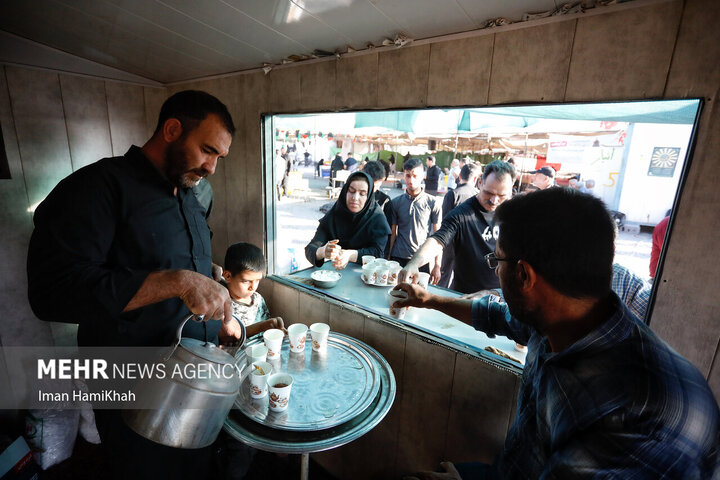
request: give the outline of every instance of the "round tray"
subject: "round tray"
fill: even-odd
[[[250,396],[249,369],[245,369],[235,406],[247,417],[263,425],[281,430],[302,431],[328,429],[346,422],[362,413],[376,398],[380,387],[380,376],[376,364],[366,349],[351,337],[331,332],[326,352],[313,352],[311,341],[306,341],[305,353],[290,353],[287,336],[283,342],[280,360],[271,361],[273,373],[282,372],[294,376],[288,409],[283,412],[270,412],[268,405],[268,396],[256,400]],[[245,351],[241,349],[237,356],[238,365],[243,365],[246,361]],[[261,337],[248,342],[248,346],[260,343]]]
[[[385,359],[371,347],[366,347],[380,375],[381,388],[377,396],[368,408],[354,418],[343,424],[331,429],[302,431],[284,431],[262,425],[251,420],[237,409],[233,409],[224,423],[224,430],[234,438],[250,446],[266,451],[294,454],[318,452],[338,447],[346,444],[362,436],[379,424],[389,411],[394,401],[396,393],[396,382],[391,368]]]

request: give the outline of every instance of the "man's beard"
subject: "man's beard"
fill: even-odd
[[[543,322],[537,312],[528,308],[527,302],[524,297],[520,292],[519,284],[519,280],[513,272],[508,272],[507,279],[501,283],[504,298],[509,308],[511,316],[522,323],[539,330]],[[511,269],[514,267],[507,266]]]
[[[165,159],[166,169],[166,175],[168,179],[174,187],[187,188],[191,188],[197,185],[201,178],[207,177],[207,172],[203,169],[188,170],[189,161],[184,142],[180,139],[170,144],[167,150]]]

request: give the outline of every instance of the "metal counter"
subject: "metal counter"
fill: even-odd
[[[500,336],[492,338],[468,325],[445,314],[432,309],[410,308],[402,320],[392,318],[389,313],[388,291],[394,286],[384,286],[366,285],[361,278],[361,267],[356,264],[350,264],[340,272],[343,276],[335,287],[324,289],[313,286],[310,276],[312,272],[319,269],[313,267],[296,272],[283,278],[300,282],[304,287],[340,301],[386,317],[391,321],[416,329],[448,342],[478,353],[493,363],[521,373],[527,352],[520,352],[515,349],[515,342],[506,337]],[[428,290],[435,294],[451,297],[460,297],[459,293],[431,285]],[[522,365],[484,350],[488,346],[494,347],[519,360]],[[334,270],[329,261],[321,269]]]

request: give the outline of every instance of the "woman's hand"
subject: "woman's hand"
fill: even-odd
[[[337,270],[341,270],[345,268],[349,262],[354,261],[353,254],[357,259],[357,251],[353,250],[345,250],[341,249],[337,256],[333,261],[333,267]]]
[[[322,258],[330,260],[334,260],[338,255],[341,249],[340,245],[338,244],[339,240],[335,239],[329,241],[324,245],[318,249],[316,256],[318,259]]]

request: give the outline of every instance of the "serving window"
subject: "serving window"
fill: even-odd
[[[654,296],[653,278],[661,275],[664,250],[658,247],[671,233],[674,213],[689,163],[700,100],[683,100],[517,106],[476,108],[370,111],[265,116],[263,120],[265,140],[264,151],[268,266],[270,274],[313,289],[338,301],[348,302],[386,316],[389,310],[371,290],[377,288],[360,283],[360,266],[351,264],[342,273],[354,281],[326,290],[313,287],[309,277],[313,268],[303,253],[321,219],[337,199],[340,188],[350,172],[345,166],[350,156],[360,165],[377,159],[391,171],[381,190],[392,198],[403,194],[402,164],[414,157],[424,161],[431,154],[442,171],[437,194],[442,197],[452,185],[453,159],[485,165],[494,160],[513,161],[517,170],[516,195],[536,189],[535,171],[547,166],[554,170],[556,185],[581,189],[603,200],[615,219],[618,227],[615,262],[636,279],[644,291],[634,311],[648,323]],[[416,327],[426,317],[423,331],[481,350],[488,337],[437,312],[422,311],[406,322]],[[331,164],[339,156],[344,168],[335,171]],[[655,240],[657,252],[653,253],[653,233],[659,224]],[[459,295],[449,290],[437,290],[446,295]],[[666,228],[665,235],[658,235],[660,228]]]

